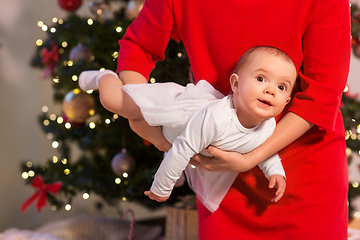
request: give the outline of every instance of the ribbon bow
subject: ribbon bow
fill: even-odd
[[[48,192],[54,194],[55,194],[60,190],[62,186],[62,182],[59,181],[51,184],[45,184],[41,176],[36,176],[33,180],[31,184],[31,186],[37,189],[37,191],[21,205],[21,210],[23,214],[33,202],[38,198],[36,205],[38,212],[46,205],[47,198],[47,194]]]
[[[49,49],[47,48],[43,48],[41,54],[41,56],[42,64],[49,67],[45,70],[42,76],[44,78],[48,76],[53,74],[55,68],[57,63],[59,60],[59,56],[58,47],[54,44],[52,43]]]

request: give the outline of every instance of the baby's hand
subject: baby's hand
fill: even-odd
[[[145,191],[144,194],[150,198],[150,199],[155,200],[159,202],[163,202],[168,200],[167,199],[169,198],[169,196],[165,197],[161,197],[155,194],[150,190],[149,191]]]
[[[286,182],[284,176],[277,174],[273,174],[275,175],[270,176],[269,183],[269,188],[271,188],[271,189],[275,187],[277,188],[277,190],[274,197],[270,200],[273,202],[277,202],[281,199],[284,194],[286,186]]]

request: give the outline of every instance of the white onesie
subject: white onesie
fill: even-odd
[[[203,79],[196,84],[188,84],[186,88],[175,83],[133,84],[125,85],[124,89],[133,99],[140,108],[145,119],[151,126],[161,126],[165,138],[172,143],[172,147],[163,160],[155,176],[151,191],[159,196],[165,197],[170,195],[174,185],[184,170],[190,186],[194,191],[201,202],[212,212],[216,210],[234,181],[238,174],[229,172],[211,172],[198,168],[194,168],[189,165],[190,158],[199,153],[206,156],[210,156],[203,150],[211,144],[223,150],[246,153],[261,145],[274,131],[276,123],[274,118],[269,119],[250,129],[243,127],[238,120],[232,100],[232,95],[224,96]],[[268,179],[273,174],[285,175],[279,156],[276,154],[258,165]]]

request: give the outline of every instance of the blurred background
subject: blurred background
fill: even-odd
[[[20,205],[34,193],[34,189],[25,184],[20,167],[22,161],[30,160],[35,164],[43,164],[50,157],[59,153],[52,147],[52,143],[41,129],[38,119],[42,111],[43,106],[47,106],[50,112],[57,113],[61,112],[61,105],[54,103],[52,83],[49,79],[42,79],[43,70],[31,67],[30,62],[35,53],[36,47],[35,43],[37,39],[45,38],[45,33],[38,26],[39,21],[50,23],[54,17],[59,19],[68,17],[69,12],[59,7],[57,0],[38,0],[34,1],[22,0],[0,0],[0,107],[1,111],[0,118],[0,226],[0,232],[9,228],[32,229],[50,220],[60,219],[86,213],[92,213],[118,217],[117,209],[112,208],[106,209],[106,204],[99,214],[95,203],[100,199],[94,196],[85,201],[81,197],[73,199],[71,210],[52,211],[48,203],[39,214],[33,206],[28,209],[26,213],[21,214]],[[137,204],[122,203],[121,209],[133,208],[138,219],[160,217],[165,215],[165,210],[152,211]],[[81,16],[90,16],[89,5],[90,1],[84,1],[76,13]]]

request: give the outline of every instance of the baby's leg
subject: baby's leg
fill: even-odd
[[[145,139],[152,143],[155,147],[161,151],[167,152],[171,149],[171,144],[165,139],[162,133],[161,128],[160,126],[149,126],[147,122],[143,119],[138,119],[134,120],[129,120],[129,123],[132,130],[137,134],[144,139]]]
[[[109,70],[101,71],[88,71],[82,72],[79,78],[79,85],[82,90],[86,91],[92,89],[99,89],[100,99],[101,103],[103,107],[110,111],[118,114],[125,118],[130,119],[138,119],[142,118],[142,115],[140,109],[128,94],[122,90],[123,86],[122,82],[119,78],[117,74]]]

